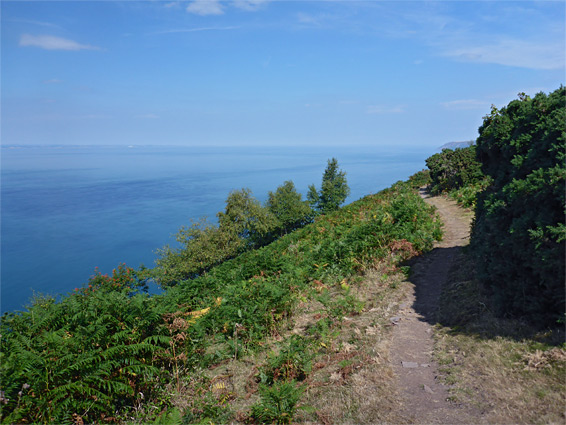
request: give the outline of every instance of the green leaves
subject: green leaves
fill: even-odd
[[[461,148],[453,150],[449,149],[443,149],[441,153],[437,153],[426,160],[426,164],[430,171],[431,183],[431,190],[433,194],[437,194],[459,189],[465,186],[469,186],[477,183],[485,178],[481,170],[481,165],[476,159],[476,146],[470,146],[466,148]]]
[[[296,191],[293,181],[286,181],[283,185],[278,187],[275,193],[269,192],[266,206],[271,213],[278,219],[277,231],[281,236],[301,227],[312,221],[314,213],[307,201],[302,201],[302,195]]]
[[[324,214],[337,210],[350,194],[350,190],[347,184],[346,173],[338,169],[338,162],[336,158],[332,158],[328,163],[323,175],[321,188],[318,193],[314,185],[309,186],[307,198],[312,208]]]
[[[482,168],[493,180],[493,185],[479,195],[471,241],[481,279],[492,291],[496,306],[501,314],[527,315],[541,325],[552,325],[563,314],[565,306],[564,283],[566,250],[564,240],[566,165],[564,158],[566,150],[566,88],[562,87],[547,95],[539,92],[533,99],[523,95],[495,113],[485,118],[477,142],[477,158],[482,162]]]
[[[132,270],[121,264],[111,277],[96,273],[88,284],[56,303],[41,303],[18,315],[4,316],[1,323],[2,346],[2,387],[10,400],[2,409],[2,422],[45,422],[70,423],[74,413],[87,422],[97,422],[103,415],[112,416],[117,409],[132,405],[137,393],[143,391],[149,394],[148,379],[161,373],[154,363],[155,354],[167,346],[157,338],[148,339],[148,334],[157,330],[162,321],[158,306],[147,294],[137,292],[139,284]],[[30,384],[29,389],[18,396],[18,392],[24,384]]]
[[[221,229],[230,229],[236,232],[249,248],[261,246],[271,241],[270,235],[274,230],[277,224],[276,218],[269,209],[263,207],[251,194],[251,190],[247,189],[231,192],[226,201],[226,205],[225,212],[218,213],[219,225]]]
[[[305,390],[305,386],[299,386],[293,381],[290,382],[279,382],[270,387],[266,386],[260,386],[260,401],[252,406],[251,417],[261,423],[291,424],[297,411],[297,404]]]
[[[249,189],[242,189],[230,193],[226,201],[225,211],[217,214],[219,225],[209,224],[205,218],[187,228],[181,228],[177,234],[176,239],[182,246],[177,249],[173,249],[168,246],[158,251],[160,258],[156,259],[157,267],[151,274],[158,282],[164,288],[173,286],[184,280],[195,278],[205,273],[213,267],[248,250],[262,246],[270,242],[274,239],[273,235],[278,225],[278,220],[268,208],[264,208],[253,196]]]

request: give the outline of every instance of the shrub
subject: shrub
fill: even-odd
[[[431,193],[436,194],[449,191],[473,184],[482,180],[484,176],[481,170],[481,165],[476,159],[476,146],[470,146],[465,148],[458,148],[454,150],[448,149],[443,149],[441,153],[437,153],[426,160],[426,164],[430,171],[431,185]]]
[[[290,382],[278,382],[271,386],[260,386],[260,394],[261,400],[252,406],[251,411],[251,417],[261,423],[265,423],[288,424],[292,423],[298,409],[297,404],[305,390],[305,386],[297,386],[294,380]]]
[[[182,246],[176,249],[167,246],[158,251],[159,258],[155,261],[158,267],[151,274],[163,288],[176,285],[182,280],[194,278],[205,273],[213,267],[245,251],[262,246],[272,241],[277,228],[278,220],[268,209],[263,207],[252,195],[250,189],[244,189],[231,192],[226,200],[225,211],[217,214],[219,225],[209,224],[205,218],[187,228],[183,227],[177,232],[176,239]]]
[[[432,181],[430,174],[430,170],[424,169],[409,177],[408,183],[412,188],[417,189],[426,186],[430,185]]]
[[[565,215],[566,147],[566,88],[562,87],[547,95],[539,92],[533,99],[523,94],[500,110],[493,107],[491,113],[484,118],[477,144],[477,158],[481,161],[483,171],[493,178],[493,185],[479,195],[471,240],[473,251],[477,259],[479,276],[492,292],[500,314],[528,315],[541,325],[552,325],[564,314],[565,304],[564,284],[566,227],[564,223]]]
[[[285,381],[296,380],[301,381],[305,379],[311,370],[311,362],[313,355],[310,350],[310,342],[303,337],[294,334],[281,348],[279,353],[271,353],[268,358],[265,366],[260,370],[259,377],[262,384],[267,384],[271,385],[275,382],[281,380]]]

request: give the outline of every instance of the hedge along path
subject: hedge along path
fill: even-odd
[[[467,406],[458,405],[448,402],[448,388],[437,379],[438,366],[433,359],[433,325],[437,322],[435,318],[442,286],[447,282],[449,270],[454,266],[456,255],[461,248],[468,244],[472,214],[457,206],[456,203],[443,197],[429,197],[422,188],[421,195],[427,203],[435,206],[444,224],[444,236],[442,241],[436,244],[434,249],[416,262],[412,269],[413,273],[410,280],[414,285],[413,290],[402,304],[398,316],[391,320],[395,325],[390,355],[390,360],[398,382],[399,393],[403,399],[402,415],[410,422],[420,424],[476,424],[485,422],[478,411]]]

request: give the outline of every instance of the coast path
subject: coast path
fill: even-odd
[[[469,407],[453,404],[448,401],[448,388],[438,380],[438,366],[433,358],[433,335],[441,288],[447,281],[450,269],[455,266],[456,255],[468,242],[472,215],[456,205],[456,203],[443,197],[430,197],[421,189],[421,195],[427,203],[436,207],[443,222],[444,237],[442,241],[436,244],[434,249],[418,261],[412,269],[413,273],[410,279],[414,284],[414,290],[402,304],[394,331],[390,355],[390,360],[396,376],[403,404],[402,414],[410,423],[423,424],[476,424],[484,422],[478,412]]]

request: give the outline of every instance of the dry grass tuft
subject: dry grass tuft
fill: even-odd
[[[527,353],[524,357],[526,364],[525,370],[538,370],[544,368],[551,368],[558,363],[566,363],[566,350],[556,347],[546,351],[542,351],[537,349],[534,353]]]

